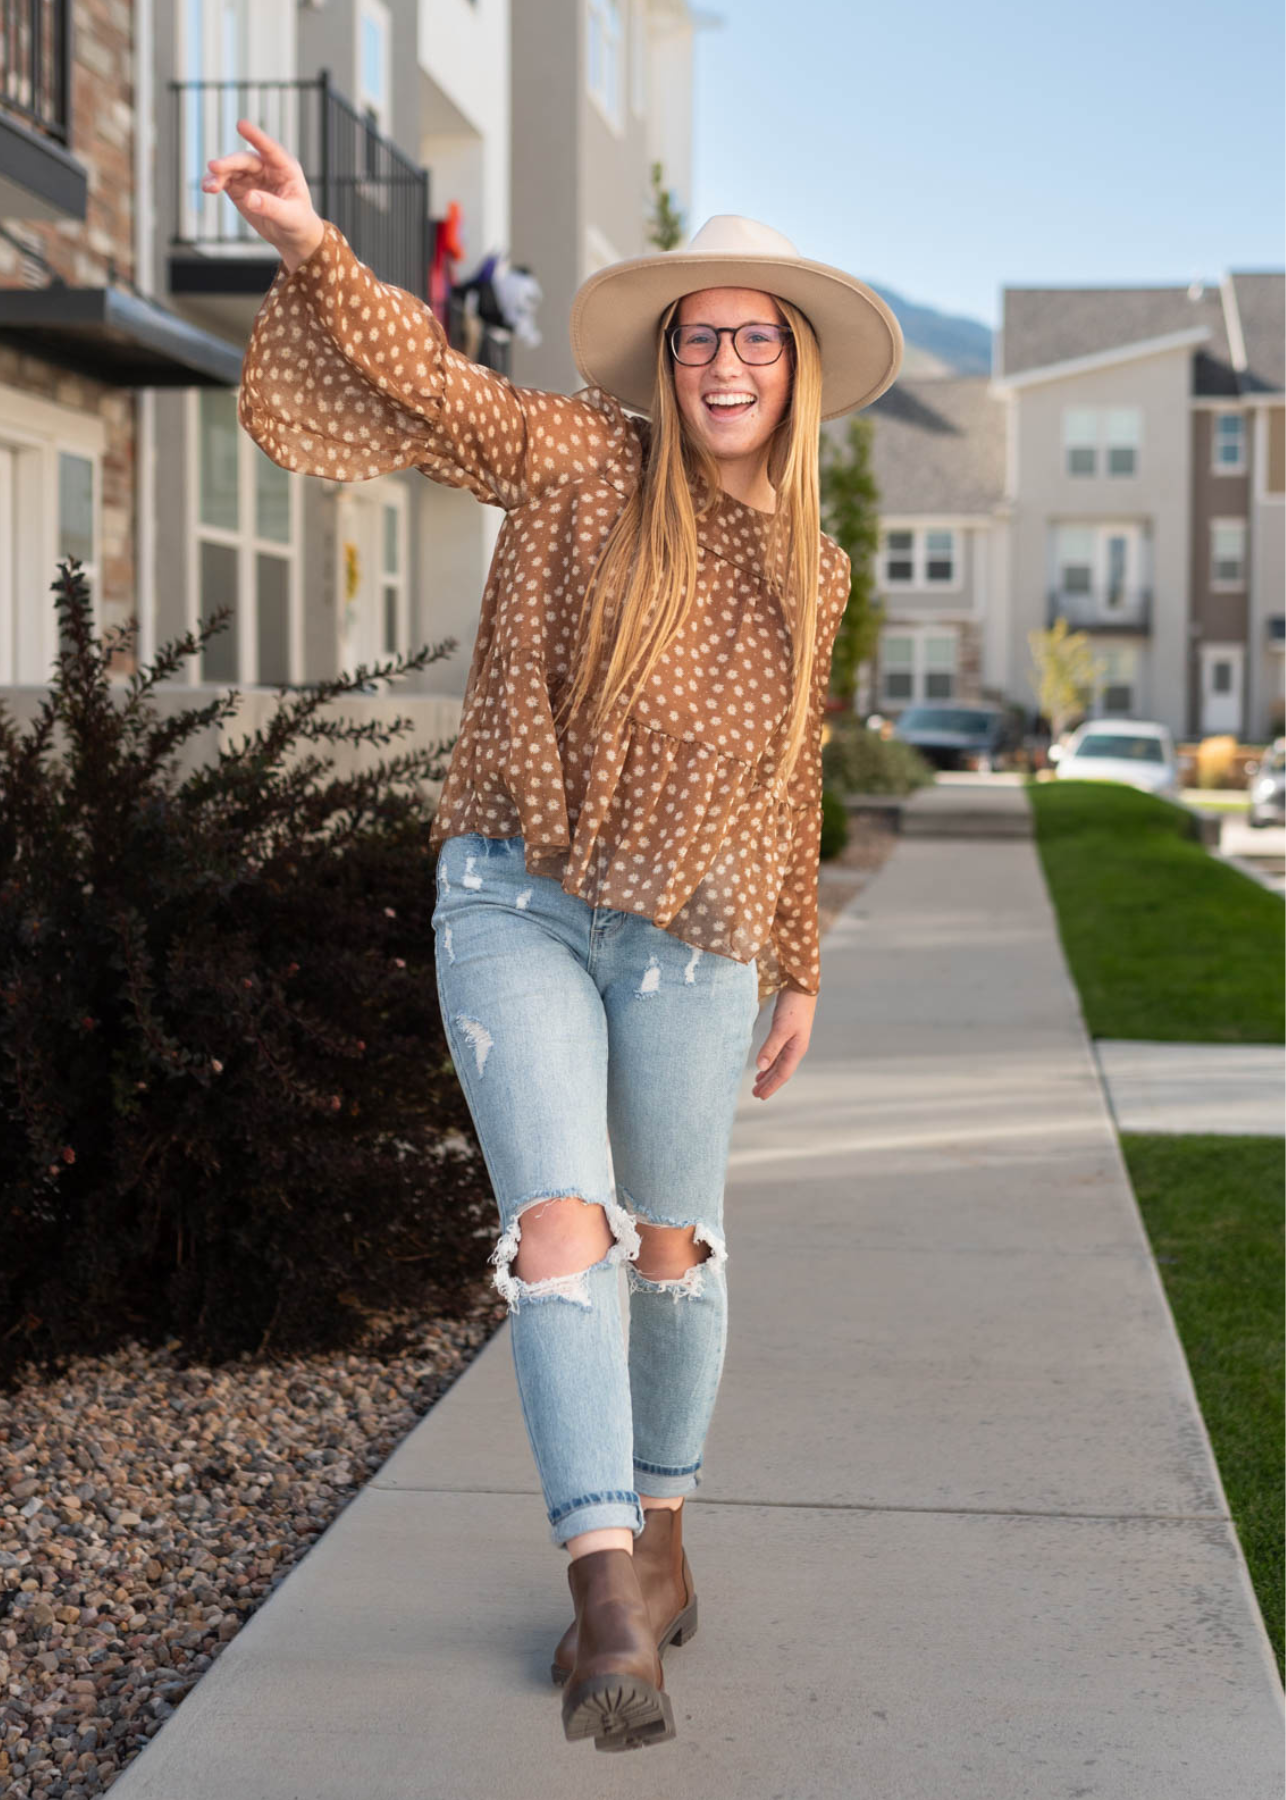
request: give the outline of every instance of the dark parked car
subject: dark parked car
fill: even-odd
[[[1254,827],[1286,824],[1286,739],[1278,738],[1250,775],[1248,783],[1249,800],[1248,823]]]
[[[978,703],[915,704],[903,710],[894,726],[893,737],[911,744],[936,767],[948,769],[975,768],[990,771],[997,767],[1002,753],[1014,746],[1016,739],[1011,717],[1004,709]]]

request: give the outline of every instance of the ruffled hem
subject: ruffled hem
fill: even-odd
[[[452,764],[429,834],[433,849],[451,835],[523,836],[526,872],[551,878],[590,905],[642,915],[687,943],[746,964],[758,958],[761,1003],[791,979],[771,940],[778,895],[790,861],[793,812],[785,797],[760,780],[757,766],[695,738],[674,736],[631,717],[620,728],[597,737],[585,761],[574,724],[562,738],[555,732],[542,675],[532,668],[526,718],[540,721],[496,744],[475,736],[468,768]]]

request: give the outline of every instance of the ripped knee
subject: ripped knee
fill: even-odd
[[[684,1298],[698,1298],[704,1290],[708,1270],[719,1273],[728,1257],[722,1234],[703,1224],[682,1225],[639,1218],[635,1219],[641,1229],[643,1241],[638,1259],[626,1265],[630,1290],[669,1293],[676,1302]]]
[[[488,1260],[495,1267],[494,1284],[512,1314],[525,1302],[563,1299],[588,1310],[592,1305],[589,1276],[638,1255],[640,1242],[631,1217],[614,1199],[592,1200],[564,1189],[527,1196],[520,1204]],[[538,1208],[543,1219],[555,1219],[554,1238],[565,1235],[566,1222],[578,1206],[599,1206],[609,1239],[603,1254],[601,1239],[593,1247],[599,1252],[587,1266],[560,1268],[530,1280],[519,1274],[515,1265],[520,1257],[530,1267],[523,1245],[523,1218]],[[555,1242],[541,1262],[583,1262],[584,1248],[578,1256],[570,1244],[564,1249]]]

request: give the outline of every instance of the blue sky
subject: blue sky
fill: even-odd
[[[1001,286],[1156,284],[1218,278],[1227,268],[1282,268],[1286,180],[1283,173],[1283,10],[1279,0],[1081,0],[1077,3],[901,0],[875,7],[848,0],[692,0],[723,22],[697,36],[692,231],[715,212],[744,213],[783,230],[803,252],[930,305],[998,326]]]

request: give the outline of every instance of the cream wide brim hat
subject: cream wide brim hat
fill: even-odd
[[[571,344],[577,368],[588,384],[603,388],[634,410],[649,414],[652,406],[657,331],[666,306],[690,292],[720,285],[756,289],[784,298],[805,312],[819,340],[823,375],[821,417],[828,420],[870,403],[894,383],[903,359],[903,334],[893,311],[870,287],[845,271],[802,257],[789,239],[765,224],[737,215],[714,215],[685,247],[623,260],[595,272],[584,281],[573,298],[570,321]]]

